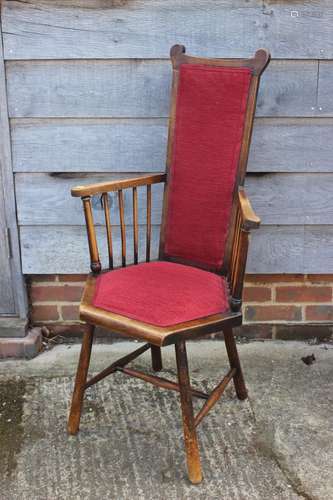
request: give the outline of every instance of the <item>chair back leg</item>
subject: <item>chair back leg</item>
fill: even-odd
[[[156,372],[161,371],[163,367],[162,362],[161,348],[157,346],[151,344],[152,369]]]
[[[67,429],[69,433],[73,435],[77,433],[79,429],[83,400],[90,361],[91,352],[95,326],[89,324],[84,334],[77,371],[75,383]]]
[[[223,330],[225,343],[230,365],[231,368],[237,369],[233,378],[236,392],[237,396],[241,401],[247,398],[247,391],[239,358],[236,344],[232,328],[226,328]]]
[[[185,341],[181,341],[175,344],[176,357],[180,392],[183,426],[184,438],[186,451],[188,471],[189,480],[194,484],[200,483],[202,480],[202,476],[198,443],[193,411],[192,398],[189,375]]]

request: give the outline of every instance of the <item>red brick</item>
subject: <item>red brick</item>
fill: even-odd
[[[31,289],[31,298],[32,302],[55,301],[64,301],[75,302],[80,301],[82,295],[83,287],[76,285],[77,286],[69,285],[62,285],[58,286],[33,286]]]
[[[278,321],[282,320],[287,321],[301,321],[302,318],[301,313],[301,308],[296,306],[264,305],[259,305],[257,306],[246,306],[244,313],[246,321]]]
[[[315,339],[325,341],[323,340],[328,340],[331,338],[333,331],[333,327],[328,325],[316,324],[318,325],[312,324],[295,324],[291,325],[276,325],[275,328],[276,328],[275,339],[288,340],[302,340]]]
[[[32,282],[52,282],[56,281],[56,275],[52,275],[46,274],[44,275],[31,275],[27,276],[31,279]]]
[[[276,288],[276,301],[279,302],[322,302],[330,302],[332,297],[332,288],[327,286],[323,287],[319,286],[282,286]]]
[[[264,287],[248,286],[244,288],[243,293],[243,298],[244,302],[262,302],[271,300],[271,288],[267,287]]]
[[[87,275],[85,274],[80,274],[76,275],[59,275],[59,281],[62,282],[85,282],[87,278]]]
[[[78,321],[79,319],[79,305],[65,305],[61,307],[62,315],[63,319],[66,321],[71,321],[75,320]]]
[[[333,283],[333,274],[311,274],[309,275],[308,276],[308,281],[314,283],[330,282]]]
[[[270,284],[282,282],[302,282],[306,280],[306,275],[300,274],[259,274],[261,275],[255,274],[246,274],[245,278],[245,282],[252,283],[265,283]]]
[[[305,312],[307,322],[308,321],[320,321],[329,322],[333,321],[333,305],[310,305],[312,306],[307,306]]]
[[[52,305],[36,305],[32,307],[31,316],[33,322],[54,321],[59,319],[58,311],[56,306]]]

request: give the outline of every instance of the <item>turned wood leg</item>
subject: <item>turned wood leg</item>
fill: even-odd
[[[152,369],[157,372],[162,370],[163,367],[162,364],[161,348],[157,346],[151,344]]]
[[[235,368],[237,370],[233,378],[236,392],[237,396],[241,401],[247,398],[247,392],[245,383],[240,362],[239,358],[236,344],[232,328],[228,328],[223,330],[226,348],[231,368]]]
[[[67,429],[70,434],[76,434],[79,429],[85,387],[89,366],[94,330],[94,326],[89,325],[85,333],[84,333],[80,356],[77,371],[75,383]]]
[[[176,355],[179,385],[180,389],[181,406],[182,410],[183,428],[185,445],[187,458],[188,474],[190,481],[194,484],[200,483],[202,479],[202,475],[196,429],[194,423],[194,417],[192,401],[192,396],[190,390],[190,381],[189,376],[185,341],[181,341],[175,344]]]

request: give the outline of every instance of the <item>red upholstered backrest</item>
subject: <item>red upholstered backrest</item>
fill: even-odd
[[[230,219],[233,195],[242,140],[251,75],[250,69],[212,66],[197,64],[182,64],[179,69],[179,73],[173,146],[168,180],[169,184],[165,226],[164,251],[165,257],[177,258],[211,268],[219,269],[222,265]]]

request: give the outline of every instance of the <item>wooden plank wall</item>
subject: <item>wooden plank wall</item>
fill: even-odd
[[[333,273],[333,140],[333,3],[329,0],[218,0],[32,0],[2,2],[2,23],[14,171],[24,273],[80,273],[88,270],[88,258],[80,201],[69,196],[70,187],[76,184],[164,170],[171,70],[167,59],[170,46],[176,42],[186,44],[189,53],[219,57],[251,56],[260,45],[271,49],[273,60],[262,80],[247,178],[247,189],[263,222],[262,227],[253,237],[247,272],[258,273]],[[161,211],[162,190],[155,186],[153,196],[154,243],[156,252]],[[141,240],[143,246],[144,196],[139,193]],[[129,240],[132,234],[130,225],[131,197],[125,199]],[[95,199],[97,224],[103,225],[100,203]],[[111,196],[113,220],[117,220],[115,199]],[[98,227],[98,234],[102,242],[103,227]]]

